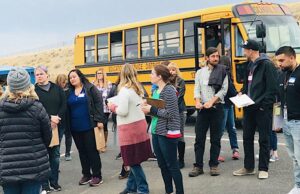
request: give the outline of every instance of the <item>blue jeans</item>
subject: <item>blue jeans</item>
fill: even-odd
[[[128,178],[126,187],[126,191],[131,192],[136,192],[139,194],[147,194],[149,193],[148,184],[146,180],[146,177],[142,168],[141,165],[133,165],[135,166],[131,166],[131,170]]]
[[[288,152],[289,156],[292,158],[294,166],[294,171],[295,183],[298,188],[300,188],[300,120],[292,120],[288,121],[286,119],[283,127],[283,131],[286,141],[286,145]]]
[[[222,135],[223,135],[226,128],[229,136],[231,148],[232,150],[240,148],[238,147],[237,136],[234,120],[234,113],[233,106],[231,105],[224,105],[224,111],[223,124],[222,128],[223,130]]]
[[[152,139],[154,151],[156,155],[158,164],[161,170],[162,177],[165,185],[165,189],[166,193],[173,193],[173,187],[172,180],[174,181],[176,190],[176,194],[184,194],[182,175],[180,171],[177,159],[177,146],[178,140],[176,139],[167,138],[164,136],[153,134],[152,135]]]
[[[49,157],[49,160],[51,172],[50,173],[49,180],[46,181],[42,183],[43,188],[49,186],[49,181],[50,183],[50,184],[54,184],[54,185],[58,184],[59,172],[60,154],[60,145],[49,148],[51,147],[49,147],[47,148]]]
[[[51,148],[48,148],[49,158],[49,160],[51,172],[49,179],[50,184],[58,184],[58,180],[59,174],[58,169],[59,171],[60,154],[60,147],[59,145]]]
[[[277,151],[277,136],[276,132],[272,130],[271,132],[270,141],[270,150]]]
[[[4,194],[40,194],[41,190],[41,183],[37,181],[32,181],[28,182],[18,183],[7,184],[2,186],[3,188]]]

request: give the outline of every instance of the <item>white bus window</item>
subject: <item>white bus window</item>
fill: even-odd
[[[146,27],[142,27],[141,30],[141,56],[144,57],[154,57],[155,55],[155,30],[154,26],[148,26]]]
[[[235,28],[235,56],[239,57],[243,57],[244,55],[243,48],[241,47],[243,43],[243,41],[240,31],[236,25]]]
[[[179,21],[175,21],[175,22],[166,23],[162,24],[159,24],[158,28],[159,38],[159,55],[171,55],[178,54],[180,49],[180,28]]]
[[[129,30],[126,30],[125,36],[126,36],[125,40],[125,45],[126,57],[127,59],[136,58],[138,57],[138,33],[137,29],[133,29]]]
[[[111,53],[111,60],[122,60],[123,55],[122,54],[122,31],[118,32],[115,32],[110,34]]]
[[[200,22],[200,18],[198,17],[194,18],[192,18],[186,19],[184,21],[184,53],[194,53],[194,23],[196,22]],[[202,45],[202,40],[201,31],[199,28],[198,33],[198,45],[199,53],[203,52],[201,51]]]
[[[98,35],[97,40],[98,40],[97,44],[98,42],[98,61],[100,62],[104,61],[108,61],[108,34],[101,34],[103,35]]]
[[[93,36],[88,36],[90,37],[85,37],[85,43],[84,41],[85,47],[85,63],[94,63],[95,61],[95,37]]]

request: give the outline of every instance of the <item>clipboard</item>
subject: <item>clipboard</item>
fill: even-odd
[[[249,106],[253,104],[255,104],[255,103],[250,97],[245,94],[241,95],[237,95],[233,97],[229,98],[231,102],[232,101],[236,107],[241,108]]]
[[[161,99],[156,99],[145,97],[147,98],[143,98],[146,100],[147,104],[148,104],[155,107],[162,109],[166,108],[165,107],[165,101]]]

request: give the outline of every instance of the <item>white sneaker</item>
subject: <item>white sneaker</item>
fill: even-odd
[[[46,190],[44,190],[39,194],[47,194]]]
[[[300,194],[300,188],[296,187],[295,187],[287,194]]]
[[[268,172],[266,171],[259,171],[258,178],[259,179],[267,179],[268,177]]]

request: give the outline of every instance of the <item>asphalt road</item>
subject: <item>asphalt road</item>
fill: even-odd
[[[205,162],[204,170],[206,174],[193,178],[188,177],[188,173],[192,168],[194,160],[194,156],[193,145],[195,136],[194,131],[194,123],[192,121],[186,125],[185,132],[185,139],[187,144],[186,149],[186,158],[185,156],[186,167],[181,170],[183,177],[185,192],[187,194],[235,194],[239,193],[252,194],[277,194],[287,193],[293,186],[292,162],[287,153],[283,136],[283,134],[278,134],[278,149],[280,160],[269,165],[269,179],[263,180],[259,180],[256,175],[243,177],[234,177],[232,174],[233,171],[242,167],[243,163],[242,131],[238,129],[238,136],[241,158],[235,161],[231,160],[231,152],[227,132],[222,139],[222,150],[221,154],[226,158],[225,162],[220,164],[221,176],[213,177],[209,175],[208,159],[210,143],[208,138],[206,145],[206,149],[204,158]],[[102,167],[102,171],[104,183],[98,187],[79,186],[78,182],[81,177],[81,169],[77,150],[74,143],[72,147],[72,161],[65,161],[63,153],[65,149],[64,142],[62,142],[61,151],[62,154],[60,168],[61,172],[59,182],[63,190],[58,193],[65,194],[117,194],[124,189],[127,180],[119,180],[118,176],[121,168],[122,160],[114,160],[120,149],[117,145],[115,136],[116,134],[110,131],[109,138],[108,149],[106,153],[101,154]],[[149,184],[150,193],[155,194],[164,194],[164,187],[161,175],[156,161],[147,161],[142,164]],[[258,145],[256,141],[255,146],[256,151],[258,154]],[[111,129],[111,122],[109,126]]]

